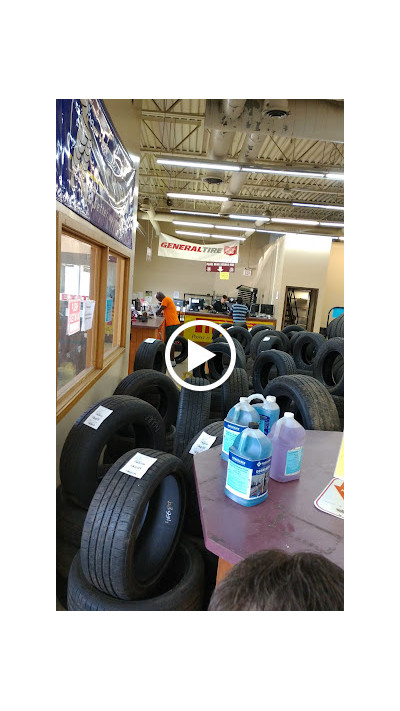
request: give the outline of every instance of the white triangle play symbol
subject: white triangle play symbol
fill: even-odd
[[[214,357],[216,354],[209,351],[190,340],[188,340],[188,370],[190,371]]]

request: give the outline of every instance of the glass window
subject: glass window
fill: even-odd
[[[121,318],[123,285],[123,279],[124,259],[118,256],[109,252],[107,268],[107,281],[106,298],[105,321],[104,350],[105,355],[113,349],[121,344]]]
[[[63,387],[84,370],[92,365],[92,346],[90,336],[88,345],[88,336],[90,330],[82,331],[84,301],[93,297],[91,293],[91,277],[93,270],[96,248],[85,242],[65,234],[61,234],[61,256],[59,314],[58,358],[57,379],[57,390]]]

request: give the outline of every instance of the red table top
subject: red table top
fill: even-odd
[[[343,432],[307,431],[300,480],[284,483],[269,480],[269,494],[266,501],[252,507],[244,507],[225,496],[224,491],[227,463],[220,458],[221,445],[194,456],[194,468],[205,546],[211,551],[231,564],[235,564],[250,554],[259,550],[276,548],[290,552],[317,552],[344,568],[343,551],[344,521],[317,509],[314,505],[315,500],[333,477]]]

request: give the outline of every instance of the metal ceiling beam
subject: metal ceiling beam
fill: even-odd
[[[152,120],[161,121],[167,120],[168,121],[174,121],[177,119],[182,123],[187,122],[191,123],[195,122],[200,124],[204,119],[204,114],[194,114],[182,112],[168,111],[165,112],[153,110],[148,110],[142,109],[141,113],[142,117]]]

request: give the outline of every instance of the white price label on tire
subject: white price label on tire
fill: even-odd
[[[97,430],[102,423],[113,411],[103,406],[99,406],[83,423],[92,428]]]
[[[158,339],[152,338],[148,338],[143,341],[145,343],[152,343],[156,341]]]
[[[140,453],[136,453],[120,470],[122,472],[140,479],[146,472],[157,460],[157,459]]]
[[[196,454],[208,450],[216,440],[216,436],[212,436],[207,433],[203,431],[199,437],[193,445],[189,451],[190,454]]]
[[[270,339],[270,337],[265,337],[261,340],[265,341],[269,341]]]

